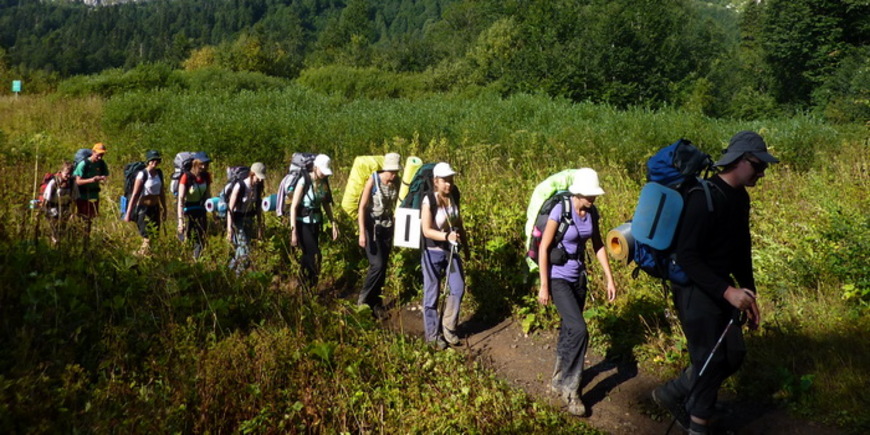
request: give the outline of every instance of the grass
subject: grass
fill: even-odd
[[[679,111],[618,110],[527,95],[500,98],[484,93],[474,97],[443,95],[410,100],[342,100],[292,85],[280,89],[231,92],[147,92],[120,94],[108,99],[41,97],[0,100],[0,150],[4,174],[27,174],[7,178],[0,228],[4,282],[14,283],[2,295],[3,345],[13,350],[1,361],[0,396],[13,406],[0,409],[0,424],[52,428],[50,416],[72,419],[78,428],[103,432],[116,428],[194,430],[366,431],[381,427],[404,432],[467,430],[552,431],[567,421],[493,379],[491,374],[455,355],[431,353],[417,342],[375,329],[345,303],[306,297],[287,285],[297,268],[283,228],[274,219],[256,251],[258,271],[235,282],[224,269],[228,247],[214,235],[204,262],[191,263],[169,236],[158,239],[157,255],[148,261],[129,256],[139,244],[132,228],[106,215],[99,222],[94,250],[85,262],[80,252],[33,246],[31,220],[24,207],[33,189],[31,174],[38,144],[41,168],[73,153],[78,147],[102,140],[110,145],[108,160],[114,173],[144,150],[156,146],[167,156],[186,149],[206,149],[216,158],[216,168],[262,159],[278,175],[292,151],[313,150],[331,154],[337,172],[332,184],[339,195],[354,156],[395,151],[429,160],[448,160],[457,168],[473,253],[467,264],[469,296],[463,310],[490,324],[509,316],[522,317],[531,329],[555,327],[555,310],[538,307],[522,256],[525,203],[536,182],[561,169],[589,165],[599,171],[606,194],[598,203],[604,228],[611,229],[630,217],[643,177],[642,162],[657,148],[685,136],[715,156],[736,130],[760,130],[784,164],[773,166],[757,188],[752,189],[754,260],[766,327],[748,337],[749,360],[727,387],[757,401],[776,403],[858,434],[868,428],[866,382],[870,356],[862,344],[868,325],[868,253],[870,244],[867,134],[865,126],[832,126],[810,117],[744,123],[706,118]],[[632,266],[613,264],[620,295],[616,304],[589,303],[588,315],[594,348],[615,357],[632,358],[645,368],[662,374],[675,373],[687,361],[684,340],[656,281],[631,277]],[[355,222],[340,216],[341,238],[324,246],[324,283],[350,293],[360,284],[366,263],[356,246]],[[386,292],[403,304],[420,298],[419,260],[415,251],[395,252]],[[105,198],[118,197],[122,179],[112,178]],[[591,291],[603,294],[599,271],[592,270]],[[270,177],[269,190],[274,190],[279,177]]]

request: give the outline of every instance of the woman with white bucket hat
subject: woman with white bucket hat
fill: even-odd
[[[381,295],[386,278],[388,260],[392,245],[394,222],[394,212],[397,203],[401,180],[398,174],[401,169],[401,156],[397,153],[389,153],[384,156],[384,163],[381,170],[375,172],[367,179],[360,197],[358,208],[359,246],[365,249],[370,266],[358,299],[358,304],[370,306],[376,318],[381,319],[386,316]]]
[[[587,290],[587,278],[584,252],[586,241],[591,240],[593,250],[605,275],[608,301],[614,301],[616,294],[616,289],[599,227],[599,215],[594,203],[597,197],[604,194],[596,172],[589,168],[581,168],[575,174],[569,192],[573,195],[571,199],[571,222],[558,246],[566,255],[556,265],[551,259],[554,238],[562,216],[562,203],[557,204],[551,211],[539,246],[539,269],[540,279],[539,302],[544,305],[554,302],[561,318],[561,326],[557,343],[556,362],[552,379],[551,390],[562,397],[567,404],[569,413],[580,416],[585,415],[586,411],[581,399],[580,384],[585,356],[588,345],[588,333],[583,314]]]

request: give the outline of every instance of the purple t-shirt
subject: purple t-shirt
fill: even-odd
[[[585,247],[585,241],[591,237],[593,233],[593,218],[591,212],[587,212],[582,219],[572,207],[571,214],[574,225],[569,225],[561,242],[561,244],[568,254],[580,253],[577,260],[568,260],[566,264],[561,266],[551,264],[550,279],[560,278],[572,282],[579,280],[581,274],[585,269],[583,262],[583,254]],[[549,215],[549,220],[560,222],[563,208],[561,202],[554,206]]]

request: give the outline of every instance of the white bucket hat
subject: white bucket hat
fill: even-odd
[[[569,190],[571,194],[589,197],[602,195],[605,193],[600,186],[598,175],[592,168],[581,168],[574,173],[574,178]]]
[[[457,174],[448,163],[444,162],[439,162],[441,163],[436,164],[433,170],[433,176],[439,178],[444,178]]]
[[[328,177],[334,174],[330,168],[331,158],[324,154],[320,154],[315,157],[313,165],[318,168],[323,175]]]
[[[250,170],[261,180],[265,180],[266,178],[266,168],[264,164],[260,162],[256,162],[251,166]]]
[[[398,153],[389,153],[384,156],[384,162],[382,170],[385,171],[400,171],[401,167],[400,163],[401,157]]]

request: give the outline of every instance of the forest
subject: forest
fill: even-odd
[[[61,79],[116,68],[127,70],[143,63],[164,63],[173,68],[193,69],[213,66],[291,79],[314,74],[334,86],[349,87],[355,71],[364,69],[417,81],[416,92],[471,92],[484,87],[508,95],[519,92],[539,92],[573,101],[603,102],[621,107],[680,107],[710,116],[750,119],[811,111],[838,123],[870,119],[868,104],[870,44],[870,4],[864,0],[656,1],[382,0],[240,0],[208,2],[197,0],[159,0],[95,7],[72,1],[4,0],[0,3],[0,78],[24,80],[28,92],[50,91]]]
[[[116,213],[124,188],[123,168],[152,149],[161,151],[166,173],[176,152],[202,150],[211,155],[215,189],[225,185],[227,167],[263,162],[268,169],[265,191],[275,193],[294,151],[331,155],[336,203],[345,195],[354,158],[395,152],[427,162],[448,161],[456,170],[469,246],[462,328],[470,335],[494,335],[499,327],[515,335],[503,346],[523,350],[534,364],[529,383],[543,388],[553,366],[534,363],[543,355],[552,357],[561,317],[553,305],[540,305],[536,275],[527,272],[523,230],[528,199],[538,182],[566,168],[592,167],[606,193],[596,201],[604,231],[630,220],[646,175],[645,161],[657,150],[681,137],[717,158],[736,131],[758,131],[780,162],[769,167],[750,193],[752,261],[764,321],[759,331],[746,332],[747,359],[721,389],[748,418],[727,429],[780,433],[765,420],[775,413],[806,433],[870,433],[870,347],[866,346],[870,315],[870,3],[865,0],[611,0],[161,0],[126,2],[0,0],[0,266],[0,433],[602,433],[609,427],[596,425],[607,406],[644,424],[634,433],[662,433],[669,417],[647,397],[608,403],[644,376],[659,383],[680,373],[689,360],[686,340],[662,281],[634,273],[634,264],[611,261],[618,297],[608,304],[598,263],[591,264],[587,319],[590,355],[627,369],[585,418],[570,416],[549,397],[516,387],[474,343],[439,352],[410,331],[411,323],[422,329],[419,307],[423,292],[419,250],[395,248],[390,255],[384,294],[391,316],[385,324],[354,302],[369,263],[357,240],[357,220],[340,211],[332,223],[341,231],[335,241],[322,234],[321,284],[312,290],[299,285],[299,249],[291,246],[288,220],[266,212],[263,233],[251,245],[252,268],[237,276],[226,266],[234,251],[223,230],[227,224],[212,214],[202,256],[195,259],[170,228],[153,237],[150,254],[139,254],[142,237]],[[84,221],[72,218],[67,231],[51,241],[46,217],[29,205],[38,195],[41,176],[98,142],[106,144],[110,175],[101,194],[102,208],[86,241]],[[10,81],[21,80],[21,92],[12,92]]]

